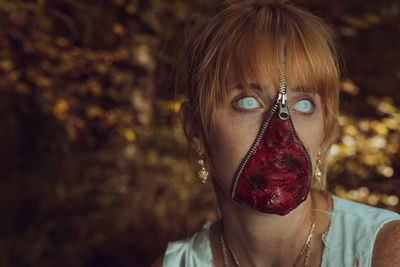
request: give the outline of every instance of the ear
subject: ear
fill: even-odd
[[[198,154],[199,153],[203,154],[205,152],[205,148],[201,133],[199,124],[193,116],[193,113],[192,113],[190,104],[187,102],[185,102],[181,104],[180,111],[180,117],[184,132],[190,146],[194,152]]]

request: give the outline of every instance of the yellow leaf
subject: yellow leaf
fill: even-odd
[[[30,88],[26,83],[20,82],[15,85],[15,91],[21,94],[29,94],[31,90],[30,89]]]
[[[69,108],[69,105],[65,99],[60,98],[60,99],[57,100],[55,105],[53,108],[53,112],[56,118],[62,120],[66,118],[67,112]]]
[[[378,122],[380,121],[374,120],[370,122],[370,127],[374,130],[380,135],[386,136],[388,134],[388,130],[386,126],[382,123]]]
[[[373,206],[376,206],[378,203],[380,198],[378,194],[376,193],[374,193],[369,196],[367,201],[369,202],[367,203]]]
[[[369,24],[364,20],[360,18],[350,15],[345,15],[343,18],[344,21],[348,24],[354,27],[362,29],[367,29],[369,28]]]
[[[70,44],[69,40],[65,38],[61,37],[59,38],[57,38],[55,42],[58,46],[63,47],[64,47],[64,48],[69,46]]]
[[[127,141],[131,142],[135,141],[136,137],[135,132],[134,134],[133,130],[129,129],[124,129],[123,132],[123,134]]]
[[[114,24],[112,30],[116,35],[120,36],[124,35],[125,31],[125,29],[123,25],[119,23],[115,23],[117,24]]]
[[[4,59],[0,61],[0,68],[4,70],[5,71],[9,71],[13,69],[14,67],[14,63],[10,60],[8,59]]]
[[[387,201],[386,205],[387,204],[391,206],[397,206],[399,202],[399,198],[397,196],[393,195],[389,196],[388,195]]]
[[[104,110],[99,106],[89,106],[86,111],[87,117],[91,119],[96,118],[102,118],[104,115]]]
[[[131,15],[135,14],[137,9],[136,8],[134,5],[130,4],[126,6],[125,9],[127,13]]]
[[[41,87],[48,87],[52,86],[53,82],[54,81],[50,78],[42,76],[41,76],[37,78],[37,84]]]
[[[395,113],[397,110],[397,108],[395,107],[392,99],[388,97],[384,97],[379,103],[377,107],[377,108],[380,112],[388,114]]]
[[[341,84],[342,90],[352,95],[357,95],[359,93],[359,89],[352,80],[348,79],[344,79]]]
[[[178,113],[180,109],[182,102],[180,101],[171,101],[167,104],[169,104],[169,109],[175,113]]]
[[[379,165],[377,168],[377,172],[386,177],[389,178],[393,176],[394,172],[393,168],[390,166],[383,165]]]
[[[100,74],[104,74],[108,71],[108,67],[104,64],[100,63],[98,64],[96,64],[95,67],[96,71]]]
[[[389,118],[384,118],[382,121],[382,123],[388,127],[389,129],[394,130],[399,129],[399,121],[395,119]]]
[[[375,25],[380,23],[381,21],[380,17],[376,15],[372,14],[365,14],[364,16],[366,20],[367,21],[372,24],[376,24]]]
[[[349,125],[345,125],[343,129],[343,133],[346,135],[352,136],[356,136],[358,133],[358,128],[351,124],[347,124]]]
[[[97,80],[93,79],[91,79],[88,83],[88,88],[89,86],[90,90],[94,96],[98,96],[102,95],[102,89],[101,85]]]

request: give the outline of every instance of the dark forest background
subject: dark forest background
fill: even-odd
[[[196,15],[214,7],[218,0],[84,0],[38,0],[34,1],[0,0],[0,212],[0,266],[148,266],[165,248],[168,241],[189,236],[207,220],[215,220],[218,216],[211,184],[204,185],[195,178],[189,151],[176,114],[184,98],[181,92],[174,92],[173,81],[176,54],[184,36],[184,25],[196,19]],[[400,0],[367,1],[363,0],[298,0],[298,4],[325,18],[337,34],[347,67],[342,82],[340,126],[342,135],[330,153],[329,191],[341,197],[400,212],[400,108]]]

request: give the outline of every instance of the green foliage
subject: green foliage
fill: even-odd
[[[0,2],[0,120],[0,165],[2,169],[0,189],[1,221],[0,266],[145,266],[165,249],[166,241],[186,237],[196,230],[206,220],[216,220],[218,213],[211,183],[203,186],[194,176],[195,167],[188,158],[190,154],[177,114],[184,97],[173,89],[173,72],[177,50],[181,42],[185,24],[218,2],[214,0],[176,0],[48,1],[5,0]],[[332,192],[343,197],[399,211],[399,163],[395,161],[399,153],[400,110],[395,105],[400,102],[399,87],[400,72],[398,22],[399,3],[388,1],[366,5],[362,0],[333,1],[306,1],[312,10],[324,10],[341,40],[348,69],[342,84],[343,94],[341,122],[342,136],[331,152],[329,180]]]

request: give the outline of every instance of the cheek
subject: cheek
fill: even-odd
[[[210,161],[212,165],[215,175],[214,179],[222,188],[225,192],[230,193],[233,178],[238,167],[254,140],[259,129],[259,125],[255,123],[251,123],[251,125],[246,125],[246,122],[239,120],[225,119],[221,115],[215,122],[213,128],[212,135],[208,141],[209,147]]]
[[[313,166],[317,155],[318,151],[319,153],[321,143],[323,138],[324,130],[324,124],[322,114],[316,114],[311,117],[303,116],[293,116],[293,122],[295,126],[297,134],[303,143],[306,148],[308,153],[312,160]]]

